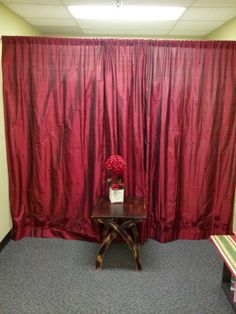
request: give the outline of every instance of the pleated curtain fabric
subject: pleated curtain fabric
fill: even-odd
[[[16,240],[25,236],[46,237],[59,237],[69,239],[99,240],[99,227],[91,221],[90,212],[99,196],[108,194],[108,188],[104,183],[106,159],[115,153],[123,156],[128,164],[125,174],[126,196],[144,196],[147,202],[148,218],[140,227],[142,243],[151,238],[164,242],[180,239],[206,239],[212,234],[229,234],[232,230],[233,201],[236,178],[236,43],[224,41],[135,40],[116,39],[89,39],[22,37],[3,37],[2,67],[6,138],[9,173],[10,199],[13,221],[13,235]]]

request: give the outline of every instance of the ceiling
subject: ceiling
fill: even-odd
[[[14,12],[22,17],[43,33],[54,34],[84,36],[109,36],[124,37],[128,36],[135,37],[150,37],[193,36],[191,37],[199,36],[203,37],[236,16],[236,0],[142,0],[123,0],[123,5],[148,5],[183,6],[187,8],[180,18],[176,21],[162,21],[136,22],[132,21],[128,22],[89,20],[77,20],[71,16],[66,5],[77,4],[85,4],[83,5],[96,4],[110,5],[114,2],[111,0],[95,1],[97,0],[73,0],[52,0],[48,1],[40,0],[2,0],[1,2]]]

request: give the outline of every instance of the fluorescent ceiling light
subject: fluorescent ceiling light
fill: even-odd
[[[176,7],[138,6],[127,6],[123,5],[119,7],[112,5],[72,5],[67,7],[71,14],[77,19],[107,20],[117,20],[136,21],[134,20],[143,21],[168,20],[177,20],[185,10],[185,7]]]

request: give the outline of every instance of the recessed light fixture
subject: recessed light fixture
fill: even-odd
[[[153,6],[128,6],[123,5],[119,6],[115,5],[114,6],[110,5],[72,5],[67,7],[71,14],[77,19],[107,20],[135,21],[144,21],[173,20],[177,20],[182,14],[186,8],[184,7],[169,7],[159,6],[161,7]]]

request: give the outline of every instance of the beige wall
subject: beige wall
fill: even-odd
[[[236,18],[234,18],[227,23],[217,29],[205,37],[206,39],[213,40],[236,40]]]
[[[0,71],[0,242],[11,228],[11,219],[9,202],[8,181],[7,163],[6,159],[5,136],[4,127],[3,106],[2,83],[2,71]],[[0,36],[5,35],[39,35],[39,33],[29,24],[2,5],[0,3]],[[0,57],[1,59],[2,43],[0,40]]]

